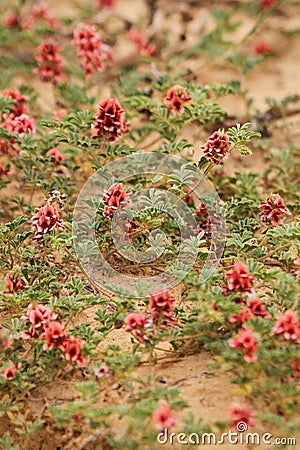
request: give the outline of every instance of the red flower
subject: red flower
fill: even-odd
[[[192,100],[189,96],[188,92],[186,88],[179,85],[176,85],[167,91],[167,96],[164,102],[172,112],[176,116],[178,112],[183,113],[185,109],[183,105],[186,103],[192,104]]]
[[[131,234],[135,232],[138,227],[138,224],[135,222],[128,219],[126,219],[124,223],[122,225],[122,231],[123,235],[120,238],[122,242],[132,242],[132,239]],[[144,233],[144,231],[141,232]]]
[[[21,137],[26,133],[35,131],[34,120],[26,114],[27,110],[25,102],[28,98],[27,96],[23,96],[17,89],[11,89],[2,93],[2,97],[9,97],[16,101],[8,113],[3,114],[4,121],[2,122],[1,127],[7,130],[11,133],[18,133]],[[15,138],[11,138],[7,140],[0,138],[0,153],[8,152],[11,153],[10,150],[14,152],[18,153],[19,151],[15,144]]]
[[[105,194],[102,201],[105,205],[103,215],[111,218],[119,208],[121,208],[128,204],[128,194],[120,184],[112,184],[109,189],[105,191]]]
[[[153,319],[153,323],[156,324],[160,323],[165,326],[170,322],[174,322],[175,319],[173,318],[174,312],[174,306],[175,300],[172,296],[170,291],[165,291],[160,293],[150,295],[150,300],[149,313],[151,313]]]
[[[104,376],[108,376],[112,374],[112,373],[107,366],[103,365],[103,366],[94,369],[95,376],[96,380],[97,380],[103,377]]]
[[[108,46],[104,45],[100,36],[96,31],[95,25],[78,24],[74,32],[74,37],[72,41],[77,46],[77,55],[81,62],[81,65],[85,71],[85,75],[89,78],[95,71],[103,71],[107,66],[112,64],[112,59],[111,50]]]
[[[254,317],[254,316],[250,310],[248,308],[242,307],[239,314],[238,313],[234,313],[229,319],[229,322],[233,323],[237,322],[244,323],[249,319]]]
[[[262,317],[266,319],[267,319],[271,318],[271,314],[267,312],[266,308],[263,304],[261,299],[257,298],[253,298],[255,299],[251,299],[247,300],[247,305],[250,311],[253,315],[255,317]]]
[[[139,327],[144,328],[147,322],[147,318],[145,315],[137,313],[131,313],[126,316],[125,321],[126,326],[125,331],[128,332],[132,331]]]
[[[18,292],[16,291],[23,290],[26,286],[27,285],[20,280],[21,279],[16,279],[14,278],[9,274],[8,273],[5,277],[6,283],[6,292],[9,293]]]
[[[65,354],[65,360],[75,362],[79,365],[78,366],[82,367],[86,365],[86,360],[82,357],[81,350],[81,346],[83,342],[82,340],[73,336],[68,336],[63,340],[62,347],[61,347]]]
[[[47,322],[45,323],[44,324],[44,329],[45,331],[41,334],[40,339],[44,339],[47,341],[46,342],[43,346],[43,350],[51,349],[56,348],[64,349],[63,345],[67,336],[63,329],[63,326],[58,322]]]
[[[37,214],[32,217],[32,226],[36,228],[36,232],[34,238],[36,240],[43,238],[44,234],[48,234],[54,229],[58,229],[63,226],[63,223],[59,216],[56,204],[51,204],[48,202],[45,206],[38,208]]]
[[[226,276],[228,279],[226,288],[230,291],[252,292],[252,283],[255,278],[249,274],[248,267],[238,260],[234,265],[234,268],[226,273]]]
[[[218,306],[217,305],[215,301],[213,301],[210,305],[211,309],[216,312],[220,312],[221,310],[222,309]]]
[[[16,102],[13,106],[9,112],[10,113],[3,114],[4,119],[9,118],[7,117],[14,118],[20,116],[27,113],[27,109],[25,105],[25,103],[28,99],[27,95],[22,95],[19,91],[18,89],[10,89],[2,93],[3,98],[4,97],[9,97],[16,101]]]
[[[253,44],[252,49],[253,54],[256,55],[263,55],[263,56],[267,55],[272,52],[272,47],[268,42],[264,41],[260,41]]]
[[[59,22],[55,20],[51,12],[46,5],[47,4],[41,3],[37,3],[39,4],[34,5],[30,13],[30,20],[35,23],[36,23],[42,20],[45,20],[48,27],[51,28],[56,29],[60,28],[60,26]]]
[[[46,154],[46,156],[49,156],[54,157],[50,159],[54,159],[56,164],[60,163],[59,162],[64,160],[64,157],[57,148],[52,148],[54,149],[50,149]]]
[[[62,70],[63,62],[61,57],[59,54],[61,47],[51,39],[48,39],[41,44],[38,48],[38,52],[35,58],[38,63],[38,68],[34,69],[34,73],[39,73],[41,81],[46,82],[51,82],[55,85],[57,84],[62,75]]]
[[[257,361],[257,357],[256,353],[257,349],[257,340],[255,335],[251,329],[245,326],[241,329],[240,329],[237,338],[232,338],[228,340],[229,346],[233,348],[236,348],[243,351],[244,355],[244,360],[249,363],[252,362]]]
[[[290,214],[283,201],[279,194],[270,194],[265,201],[260,203],[260,207],[262,208],[262,213],[261,218],[262,222],[272,223],[270,224],[274,226],[283,225],[283,220],[279,217],[285,214]]]
[[[260,2],[262,9],[266,10],[267,9],[273,5],[277,0],[260,0]]]
[[[31,25],[28,20],[27,20],[20,14],[15,11],[9,11],[5,19],[5,25],[9,28],[17,29],[19,30],[26,29],[30,29]]]
[[[61,120],[64,115],[68,113],[67,109],[63,108],[53,111],[54,118],[57,120]]]
[[[126,316],[125,321],[126,326],[125,329],[126,332],[131,332],[136,336],[139,341],[143,343],[145,340],[144,335],[144,331],[145,327],[148,323],[148,320],[146,316],[142,314],[135,313],[131,313]]]
[[[197,217],[199,221],[199,224],[197,228],[197,233],[201,232],[201,230],[203,230],[207,232],[211,232],[213,231],[213,227],[211,223],[210,217],[206,206],[205,203],[201,202],[198,207],[198,211],[194,213]]]
[[[100,9],[105,8],[112,9],[116,6],[117,0],[97,0],[97,7]]]
[[[30,132],[35,132],[35,130],[34,119],[26,114],[22,114],[19,116],[11,117],[9,116],[4,122],[1,126],[6,129],[10,132],[12,133],[16,133],[21,137]]]
[[[133,27],[128,31],[127,35],[130,40],[134,43],[137,44],[139,54],[141,55],[148,56],[154,56],[157,51],[157,47],[155,43],[151,43],[145,32],[141,30],[137,30],[137,29]]]
[[[105,100],[100,104],[98,106],[99,112],[93,116],[97,120],[92,126],[93,129],[97,130],[97,137],[101,137],[104,135],[106,135],[110,141],[114,141],[124,133],[128,132],[128,123],[124,118],[125,112],[121,107],[117,99],[113,98]]]
[[[295,359],[294,358],[291,362],[291,366],[294,372],[293,373],[294,376],[299,377],[300,377],[300,365],[299,360]]]
[[[5,175],[7,175],[12,174],[12,170],[10,168],[4,167],[4,166],[0,161],[0,176]]]
[[[223,132],[219,131],[215,131],[208,139],[206,143],[204,148],[203,155],[215,165],[219,165],[221,163],[225,156],[227,156],[229,152],[229,139],[227,135]]]
[[[177,419],[176,415],[172,412],[171,406],[167,404],[167,405],[161,407],[154,412],[152,417],[158,429],[161,430],[168,428],[175,427],[177,423]]]
[[[255,424],[255,420],[256,414],[255,410],[251,409],[247,404],[233,404],[229,411],[230,419],[231,417],[230,427],[235,428],[236,428],[239,422],[243,422],[244,423],[249,427],[254,426]]]
[[[282,316],[277,318],[277,321],[275,325],[272,330],[272,335],[276,334],[277,335],[282,335],[286,340],[290,340],[297,344],[300,344],[300,325],[298,317],[296,313],[291,310],[287,310]]]
[[[247,300],[247,307],[242,307],[239,314],[235,313],[229,318],[229,322],[233,323],[235,322],[239,322],[244,323],[250,319],[251,318],[261,317],[266,319],[271,318],[271,314],[268,313],[265,306],[264,306],[260,298],[254,298],[256,299],[251,299]]]
[[[2,370],[1,373],[5,376],[8,381],[10,381],[15,378],[16,370],[20,368],[22,365],[21,363],[17,363],[16,366],[12,360],[9,361],[10,365],[10,366]]]
[[[41,333],[45,325],[49,323],[49,321],[57,319],[57,314],[53,313],[50,309],[41,304],[36,305],[35,307],[31,304],[29,304],[26,314],[21,316],[21,320],[25,320],[27,326],[30,325],[29,331],[24,331],[22,337],[25,339],[38,337]]]

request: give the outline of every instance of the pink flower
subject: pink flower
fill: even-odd
[[[107,366],[103,365],[103,366],[94,369],[95,376],[96,380],[97,380],[105,376],[108,376],[112,374],[112,373]]]
[[[65,354],[65,359],[68,361],[76,362],[78,366],[82,367],[86,365],[86,360],[82,357],[81,350],[81,346],[83,342],[82,340],[73,336],[68,336],[63,339],[62,347],[61,347]]]
[[[135,222],[128,219],[126,219],[124,223],[122,225],[122,232],[125,234],[120,237],[120,238],[122,242],[132,242],[132,239],[131,234],[135,232],[138,227],[138,224]],[[144,233],[144,230],[141,232]]]
[[[287,340],[293,341],[294,343],[299,344],[300,342],[300,325],[298,317],[296,313],[291,310],[287,310],[282,316],[278,317],[275,325],[272,330],[271,334],[282,335]]]
[[[10,89],[2,93],[3,98],[4,97],[9,97],[16,101],[16,102],[13,106],[9,112],[10,113],[3,114],[4,119],[7,119],[8,117],[13,118],[20,116],[27,113],[27,109],[24,103],[28,100],[28,96],[24,95],[22,95],[18,89]]]
[[[21,316],[21,320],[25,320],[28,327],[30,325],[29,331],[25,331],[22,336],[24,339],[33,338],[39,337],[45,325],[49,323],[51,320],[55,320],[57,318],[57,314],[53,313],[50,309],[41,304],[34,306],[30,304],[26,313]]]
[[[39,3],[34,5],[30,13],[30,20],[34,23],[36,23],[42,20],[45,20],[48,27],[51,28],[55,29],[59,29],[61,25],[60,25],[58,21],[55,20],[51,12],[46,5],[47,4],[41,3]]]
[[[274,226],[283,225],[283,220],[279,217],[285,214],[290,214],[283,201],[279,194],[270,194],[265,201],[260,203],[260,206],[262,210],[261,221],[269,223]]]
[[[153,413],[153,419],[156,424],[157,428],[160,430],[162,430],[166,428],[171,428],[176,426],[178,419],[177,421],[177,416],[173,413],[171,408],[170,405],[166,404],[158,409]]]
[[[246,404],[235,404],[230,407],[229,414],[231,419],[230,426],[232,428],[236,428],[239,422],[243,422],[244,423],[249,427],[254,426],[255,424],[256,411],[252,409]]]
[[[26,114],[27,110],[25,102],[28,98],[27,96],[23,96],[17,89],[11,89],[2,93],[2,97],[9,97],[16,101],[8,113],[3,114],[4,121],[2,122],[1,127],[7,130],[11,133],[18,133],[21,137],[26,133],[35,131],[34,121],[31,117]],[[19,151],[15,144],[15,138],[12,137],[6,140],[4,138],[0,138],[0,153],[9,152],[12,156],[14,152],[18,153]]]
[[[61,47],[50,38],[41,44],[38,48],[38,52],[35,57],[35,58],[38,63],[38,68],[34,69],[34,73],[39,73],[41,81],[46,82],[50,82],[55,85],[57,84],[60,79],[62,75],[62,70],[63,62],[61,57],[59,54]]]
[[[23,290],[26,286],[26,284],[19,279],[14,278],[9,274],[8,273],[5,277],[6,283],[6,292],[9,293],[18,292],[16,291]]]
[[[1,373],[6,377],[7,381],[10,381],[15,378],[16,370],[20,368],[22,365],[21,363],[17,363],[16,366],[12,360],[9,360],[10,366],[2,370]]]
[[[146,316],[142,314],[135,313],[131,313],[126,316],[125,321],[126,326],[125,329],[126,332],[131,332],[136,336],[139,341],[143,343],[145,340],[144,335],[144,331],[145,327],[148,323],[148,320]]]
[[[176,85],[171,88],[167,91],[167,96],[164,102],[167,105],[174,115],[177,115],[178,112],[183,113],[185,109],[184,107],[184,103],[186,103],[190,104],[194,101],[190,98],[188,92],[186,88],[179,85]]]
[[[6,129],[10,132],[12,133],[16,133],[21,137],[30,132],[35,132],[35,130],[34,119],[26,114],[22,114],[19,116],[11,117],[9,116],[4,122],[1,126]]]
[[[249,274],[248,267],[238,260],[234,265],[234,268],[226,273],[226,277],[228,278],[227,283],[227,289],[230,291],[252,292],[252,283],[255,278]]]
[[[125,112],[121,107],[117,99],[113,98],[105,100],[100,104],[98,106],[99,110],[97,114],[93,115],[96,121],[91,127],[97,131],[97,137],[107,136],[109,141],[114,141],[124,133],[128,132],[128,122],[124,118]]]
[[[56,204],[52,204],[48,202],[45,206],[38,208],[38,212],[32,218],[32,226],[37,229],[34,238],[36,240],[42,239],[45,234],[49,234],[52,230],[57,229],[63,227],[63,223],[59,215]]]
[[[103,71],[107,66],[112,64],[112,56],[110,47],[104,45],[100,36],[96,31],[95,25],[78,24],[74,31],[74,37],[72,41],[77,46],[77,55],[81,62],[81,65],[85,71],[85,75],[89,78],[95,71]]]
[[[128,332],[129,332],[136,329],[138,327],[144,328],[147,322],[147,318],[145,315],[137,313],[131,313],[126,316],[125,321],[126,326],[125,331]]]
[[[215,131],[208,139],[206,143],[204,148],[203,155],[215,165],[219,165],[221,163],[225,156],[227,156],[229,152],[229,139],[227,135],[223,132],[219,131]]]
[[[151,43],[145,32],[141,30],[137,30],[137,29],[133,27],[128,31],[127,35],[130,40],[137,45],[139,54],[145,56],[154,56],[157,51],[157,47],[155,43]]]
[[[116,6],[117,0],[96,0],[97,7],[100,9],[105,8],[112,9]]]
[[[26,114],[22,114],[19,116],[9,116],[5,120],[1,125],[1,127],[7,130],[11,133],[16,133],[21,137],[30,132],[35,132],[35,127],[33,118],[32,118]],[[0,153],[7,152],[12,155],[15,153],[19,154],[19,150],[16,145],[16,141],[14,137],[7,140],[0,138]]]
[[[68,113],[67,109],[63,108],[57,110],[56,109],[53,113],[56,120],[61,120],[64,115]]]
[[[50,149],[46,154],[46,156],[50,156],[53,157],[52,160],[55,160],[55,163],[58,164],[59,164],[59,162],[64,160],[64,157],[57,148],[52,148],[54,149]]]
[[[272,49],[272,47],[268,42],[264,41],[260,41],[253,44],[252,49],[253,54],[256,55],[261,55],[265,56],[271,53]]]
[[[63,326],[58,322],[48,322],[44,323],[44,332],[40,335],[40,339],[44,339],[47,341],[46,342],[43,346],[43,350],[51,350],[54,348],[59,348],[63,350],[64,349],[63,345],[67,336],[63,329]]]
[[[257,361],[257,357],[256,353],[257,349],[257,340],[255,335],[251,329],[245,326],[240,329],[238,334],[236,338],[232,338],[228,340],[229,346],[233,348],[237,348],[238,350],[242,350],[244,354],[244,360],[249,363],[252,362]]]
[[[23,16],[15,11],[9,11],[5,19],[5,25],[9,28],[11,28],[19,30],[26,29],[30,29],[31,25],[27,19]]]
[[[218,306],[217,305],[215,301],[213,301],[210,305],[211,309],[216,312],[220,312],[221,310],[222,309]]]
[[[255,317],[254,316],[251,311],[247,308],[246,307],[242,307],[239,314],[238,313],[234,313],[229,319],[229,322],[234,323],[239,322],[243,324],[251,318]]]
[[[128,192],[125,191],[122,185],[118,184],[112,184],[108,190],[106,190],[102,201],[105,205],[103,215],[110,218],[114,215],[117,210],[127,205],[128,203]]]
[[[10,168],[6,166],[6,168],[0,161],[0,176],[12,174],[13,173],[11,169]]]
[[[263,304],[262,300],[258,298],[253,298],[255,299],[248,299],[247,301],[247,305],[250,311],[253,315],[255,317],[262,317],[266,319],[267,319],[271,318],[271,314],[267,312],[266,308]]]
[[[242,307],[239,314],[235,313],[229,318],[229,322],[233,323],[235,322],[239,322],[244,323],[250,319],[251,318],[261,317],[266,319],[271,318],[271,314],[268,313],[265,306],[264,306],[260,298],[254,298],[256,299],[251,299],[247,300],[247,307]]]
[[[176,320],[173,318],[174,314],[174,306],[175,300],[172,296],[171,291],[165,291],[159,293],[150,295],[150,300],[149,313],[151,313],[153,319],[153,323],[156,324],[160,323],[165,326],[170,322],[174,322]]]

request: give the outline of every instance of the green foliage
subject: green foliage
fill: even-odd
[[[251,123],[246,123],[242,125],[238,124],[234,127],[228,129],[227,132],[232,149],[236,149],[243,155],[251,155],[252,152],[247,145],[251,139],[261,137],[260,133],[254,131],[248,130]]]

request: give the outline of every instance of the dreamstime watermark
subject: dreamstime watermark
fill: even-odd
[[[179,186],[188,188],[194,197],[206,205],[211,225],[211,238],[206,260],[199,275],[199,283],[205,282],[214,272],[223,253],[225,242],[225,215],[217,191],[211,182],[196,165],[176,156],[155,152],[138,152],[131,155],[119,158],[105,165],[89,178],[78,196],[74,211],[73,224],[73,234],[75,251],[82,266],[94,283],[108,292],[117,293],[124,292],[126,296],[135,298],[142,297],[154,290],[165,290],[175,286],[191,271],[197,258],[201,237],[194,233],[197,227],[194,215],[187,203],[171,190],[163,187],[169,179],[177,181]],[[150,276],[143,275],[142,265],[152,263],[170,252],[170,236],[158,228],[149,232],[149,247],[144,251],[138,250],[128,237],[126,224],[140,214],[152,209],[164,215],[168,215],[178,228],[180,235],[180,247],[170,265],[160,275]],[[114,184],[123,184],[129,182],[132,191],[129,204],[115,212],[111,221],[110,233],[114,247],[109,249],[109,254],[115,252],[121,254],[130,264],[139,263],[140,272],[133,275],[124,274],[114,268],[100,250],[97,238],[97,219],[99,224],[99,207],[107,190]],[[145,179],[147,188],[142,188]]]
[[[247,424],[242,421],[237,423],[236,428],[237,431],[230,430],[218,436],[214,433],[205,433],[201,434],[195,433],[189,433],[191,434],[170,432],[166,429],[157,435],[157,442],[162,445],[168,444],[173,445],[177,444],[184,445],[208,445],[219,446],[227,444],[238,445],[262,445],[273,446],[277,445],[286,446],[297,446],[296,438],[288,437],[275,437],[270,433],[266,433],[260,434],[256,432],[247,432],[248,428]]]

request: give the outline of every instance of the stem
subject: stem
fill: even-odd
[[[235,47],[239,47],[239,46],[244,44],[248,39],[253,34],[257,31],[258,28],[268,16],[272,14],[275,9],[283,2],[283,0],[279,0],[271,6],[266,10],[261,12],[256,22],[250,30]]]
[[[260,258],[256,259],[256,261],[261,261],[266,259],[266,258],[271,256],[284,249],[291,246],[289,245],[291,244],[286,244],[274,250],[268,254]]]
[[[113,296],[112,294],[105,290],[99,287],[87,273],[84,268],[81,264],[79,260],[66,248],[66,251],[67,253],[72,259],[83,274],[89,282],[99,294],[106,296],[109,298],[112,298]]]
[[[206,168],[203,173],[205,174],[203,175],[206,175],[213,169],[214,165],[213,163],[209,163],[209,164]]]
[[[145,150],[149,148],[153,145],[160,141],[162,138],[161,134],[160,136],[159,136],[151,142],[148,144],[144,146],[137,149],[138,150]]]

